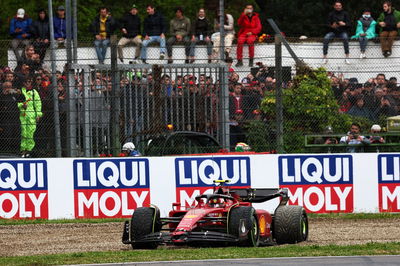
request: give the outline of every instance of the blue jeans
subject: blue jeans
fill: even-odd
[[[323,41],[323,54],[326,55],[328,54],[328,50],[329,42],[336,37],[342,39],[343,41],[345,53],[347,56],[349,53],[349,41],[348,34],[345,32],[338,33],[330,32],[326,34]]]
[[[98,59],[100,64],[103,64],[104,62],[107,50],[108,47],[110,43],[110,41],[109,39],[99,40],[96,39],[94,42],[95,47]]]
[[[189,56],[195,57],[195,47],[197,43],[200,43],[205,42],[207,46],[207,54],[209,57],[212,53],[212,48],[213,44],[212,44],[211,40],[207,42],[208,41],[202,40],[202,41],[197,37],[196,36],[194,41],[191,41],[190,45]]]
[[[360,36],[359,38],[360,48],[361,52],[364,53],[365,53],[368,41],[368,39],[364,36],[365,37]]]
[[[158,42],[160,45],[160,53],[166,54],[166,42],[165,38],[161,38],[160,36],[149,36],[149,38],[147,41],[146,39],[142,41],[141,58],[142,60],[146,60],[147,58],[147,46],[152,43],[154,42]]]

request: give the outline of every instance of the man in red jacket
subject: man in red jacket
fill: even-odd
[[[253,5],[248,4],[238,20],[238,24],[240,28],[238,35],[237,50],[237,57],[238,63],[237,61],[236,67],[243,66],[243,46],[246,42],[249,46],[249,66],[252,67],[254,62],[254,43],[256,39],[262,28],[262,26],[258,14],[254,12]]]

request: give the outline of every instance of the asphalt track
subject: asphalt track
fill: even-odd
[[[274,266],[310,266],[320,265],[329,266],[340,266],[344,265],[359,266],[382,266],[380,265],[389,266],[396,266],[400,265],[400,255],[394,255],[390,256],[349,256],[327,257],[329,256],[321,257],[301,257],[279,258],[269,258],[231,259],[209,260],[171,261],[151,262],[129,262],[123,263],[101,264],[86,264],[86,266],[135,266],[133,265],[141,266],[147,266],[145,265],[154,266],[154,265],[161,266],[204,266],[224,266],[229,265],[252,266],[259,266],[263,265]]]

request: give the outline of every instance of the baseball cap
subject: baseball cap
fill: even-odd
[[[17,17],[19,18],[23,18],[25,14],[25,10],[22,8],[21,8],[17,10]]]
[[[59,8],[56,10],[65,10],[65,7],[61,5],[57,7]]]
[[[137,9],[137,5],[135,4],[133,4],[131,8],[133,9]]]

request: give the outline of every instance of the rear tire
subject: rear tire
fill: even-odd
[[[250,207],[235,207],[230,210],[229,214],[228,229],[228,233],[237,237],[240,238],[241,234],[242,234],[241,221],[244,221],[245,230],[249,232],[248,233],[245,239],[240,241],[239,243],[244,246],[255,247],[259,246],[259,229],[257,220],[254,208]]]
[[[130,226],[130,237],[132,241],[139,240],[147,235],[155,232],[159,232],[161,228],[160,213],[157,208],[145,207],[140,207],[135,210],[132,216]],[[131,243],[133,249],[156,249],[159,243],[156,242],[152,242],[148,243]]]
[[[277,208],[274,215],[273,234],[277,244],[292,244],[300,242],[307,240],[308,236],[308,221],[307,214],[304,208],[300,206],[296,206],[281,206]]]

